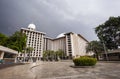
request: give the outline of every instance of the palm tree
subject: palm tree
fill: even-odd
[[[50,61],[55,60],[56,61],[60,59],[61,58],[62,60],[65,56],[64,51],[63,51],[60,49],[56,51],[51,50],[47,50],[43,52],[43,59],[46,60],[52,60]]]
[[[25,54],[26,50],[24,48],[21,53],[24,55],[23,62],[25,62]]]
[[[35,49],[32,47],[27,47],[26,50],[26,54],[27,52],[29,56],[29,60],[31,55],[29,54]]]
[[[61,49],[60,48],[57,52],[59,57],[62,59],[65,58],[65,54],[63,50]]]
[[[55,56],[55,52],[52,50],[47,50],[43,52],[43,59],[46,60],[52,60],[50,61],[54,60]]]
[[[92,41],[90,42],[89,42],[86,48],[86,49],[87,54],[89,52],[94,52],[94,53],[96,57],[98,61],[99,59],[99,55],[104,51],[103,44],[102,46],[101,42],[97,41]]]
[[[47,55],[48,55],[47,51],[43,51],[43,60],[47,60]]]

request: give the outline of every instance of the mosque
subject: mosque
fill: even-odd
[[[29,57],[29,56],[30,55],[30,57],[34,58],[37,60],[41,60],[41,59],[43,56],[43,51],[50,50],[56,51],[60,49],[69,57],[71,58],[74,57],[88,55],[88,53],[86,53],[86,47],[88,42],[82,35],[71,32],[66,33],[62,33],[60,34],[54,39],[51,38],[46,36],[46,33],[38,31],[36,31],[36,27],[35,24],[30,24],[29,23],[28,28],[21,28],[21,32],[26,34],[27,38],[26,46],[28,47],[32,47],[34,50],[29,53],[31,54],[28,54],[26,52],[25,57]],[[21,59],[25,56],[23,54],[19,54],[18,57],[20,59]]]

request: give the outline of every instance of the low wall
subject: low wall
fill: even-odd
[[[14,63],[15,62],[15,58],[5,58],[3,59],[4,63]]]
[[[10,64],[0,64],[0,69],[1,69],[13,66],[20,65],[24,65],[24,63],[14,63]]]

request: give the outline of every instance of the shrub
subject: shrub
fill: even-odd
[[[74,57],[73,61],[76,67],[77,66],[93,66],[97,63],[97,59],[95,58],[84,56],[83,57],[75,58]]]

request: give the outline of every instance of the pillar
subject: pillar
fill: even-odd
[[[4,52],[2,51],[0,51],[0,59],[3,59],[4,57]]]

